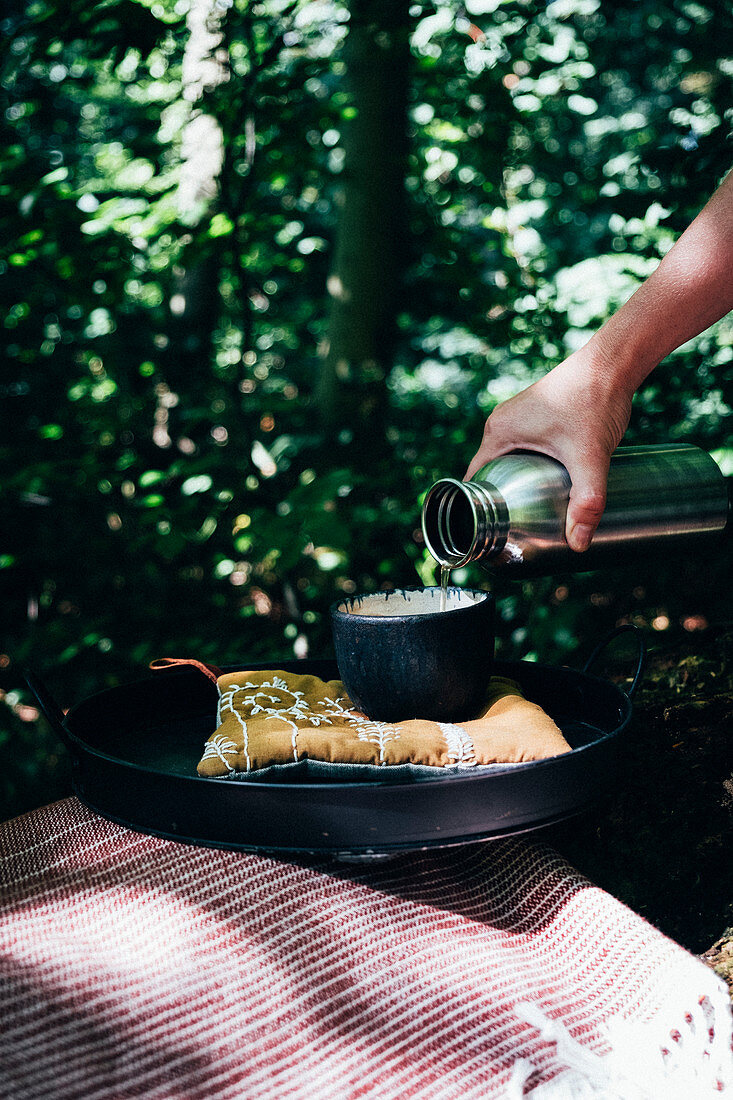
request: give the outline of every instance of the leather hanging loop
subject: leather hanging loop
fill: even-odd
[[[163,657],[149,662],[149,668],[154,671],[180,666],[187,666],[195,668],[202,672],[210,680],[215,683],[222,674],[221,670],[217,666],[204,663],[195,659],[185,658],[181,658]]]

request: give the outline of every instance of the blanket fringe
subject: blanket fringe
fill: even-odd
[[[538,1030],[542,1038],[556,1047],[556,1061],[561,1070],[551,1080],[526,1088],[536,1068],[528,1059],[520,1059],[514,1064],[506,1092],[507,1100],[520,1100],[527,1095],[534,1100],[660,1100],[701,1100],[733,1095],[732,1021],[730,1000],[724,987],[714,978],[714,983],[684,1015],[677,1028],[670,1029],[627,1019],[609,1021],[605,1036],[611,1049],[606,1055],[599,1055],[573,1038],[562,1022],[550,1018],[536,1004],[522,1002],[514,1006],[517,1016]]]

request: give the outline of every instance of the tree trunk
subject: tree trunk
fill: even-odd
[[[410,61],[408,0],[352,0],[349,31],[344,50],[349,107],[343,133],[345,159],[340,214],[328,287],[330,306],[328,341],[322,351],[322,363],[317,395],[320,414],[328,430],[347,429],[372,444],[384,430],[385,380],[391,367],[400,284],[404,261],[404,180],[407,148],[406,121]]]

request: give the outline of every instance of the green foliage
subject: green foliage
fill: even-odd
[[[406,186],[409,260],[395,308],[398,336],[388,388],[384,444],[365,451],[346,422],[336,434],[322,431],[315,397],[320,348],[327,337],[327,280],[343,167],[342,130],[353,108],[344,95],[341,49],[350,13],[338,3],[235,0],[216,8],[220,63],[191,91],[192,3],[130,0],[54,5],[41,0],[15,0],[3,14],[0,267],[6,420],[0,446],[4,631],[2,740],[8,813],[47,795],[55,742],[45,729],[40,753],[27,752],[40,731],[20,671],[40,667],[64,707],[93,690],[141,674],[150,658],[169,654],[225,661],[275,660],[329,652],[328,604],[344,592],[430,581],[435,574],[419,533],[420,496],[438,475],[460,476],[477,446],[486,413],[578,347],[657,263],[730,165],[730,59],[720,55],[732,29],[728,6],[713,0],[628,0],[609,6],[593,0],[471,0],[465,8],[487,36],[474,46],[453,0],[411,5],[413,63]],[[500,591],[500,652],[543,660],[575,660],[618,618],[680,632],[730,612],[714,589],[726,573],[683,567],[681,574],[652,563],[615,575],[552,578]],[[629,437],[636,440],[686,439],[731,454],[728,419],[733,398],[733,324],[727,319],[673,354],[637,399]],[[221,167],[191,148],[191,117],[208,119],[223,151]],[[214,185],[183,205],[182,179],[207,180]],[[487,585],[487,575],[465,571],[459,579]]]

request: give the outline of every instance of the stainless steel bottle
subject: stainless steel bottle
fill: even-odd
[[[440,564],[456,568],[472,561],[517,576],[594,569],[614,565],[634,554],[659,555],[712,543],[727,526],[729,510],[728,481],[711,455],[697,447],[683,444],[620,447],[612,457],[608,479],[606,508],[590,549],[582,554],[572,551],[565,541],[565,522],[571,482],[565,466],[546,456],[528,452],[511,453],[487,464],[467,483],[448,478],[437,481],[428,491],[422,509],[422,528],[427,548]]]

